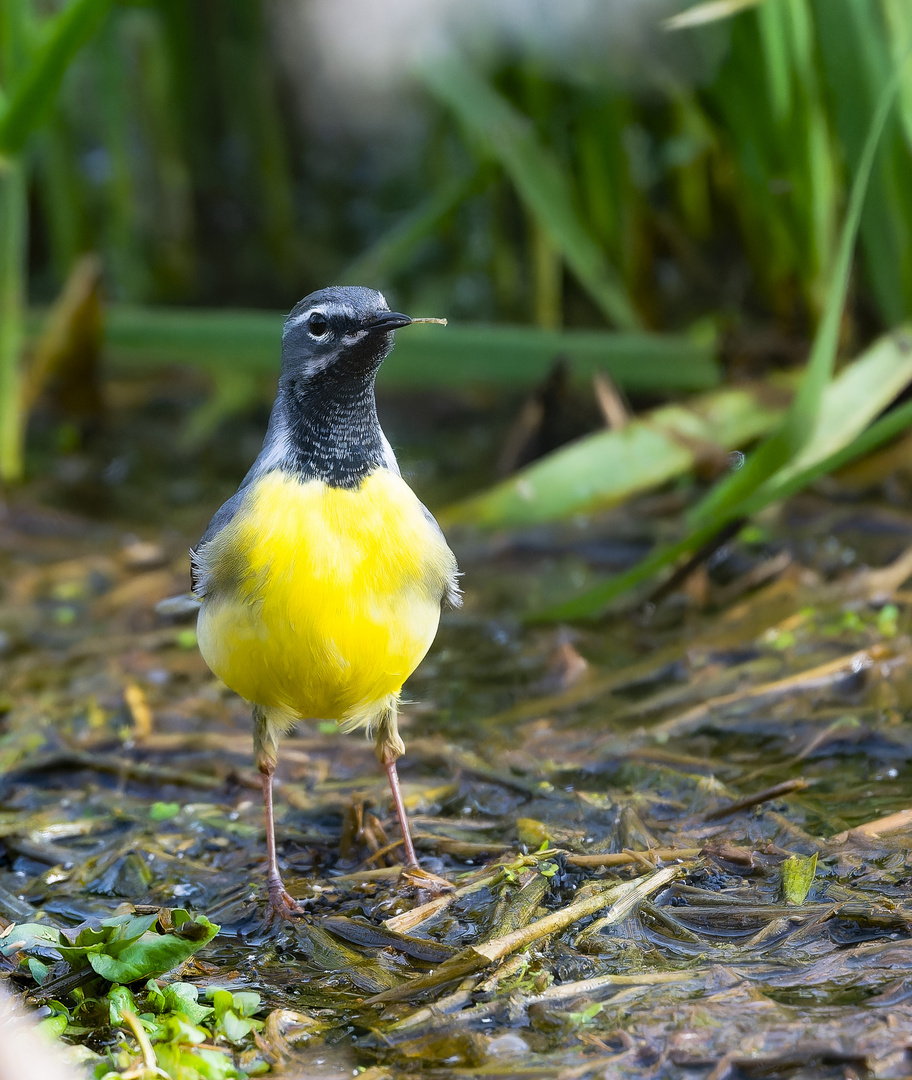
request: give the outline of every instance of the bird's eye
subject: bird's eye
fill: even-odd
[[[324,315],[318,312],[314,312],[310,316],[307,323],[310,334],[315,338],[319,338],[325,336],[329,329],[328,321]]]

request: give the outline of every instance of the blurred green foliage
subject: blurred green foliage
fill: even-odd
[[[912,36],[909,0],[761,0],[727,5],[732,17],[658,22],[673,6],[648,5],[654,21],[638,39],[593,3],[590,35],[548,44],[548,29],[509,41],[490,29],[449,35],[447,52],[408,54],[409,98],[388,99],[408,119],[404,127],[319,121],[318,102],[299,107],[310,89],[279,61],[277,12],[260,0],[147,0],[131,3],[73,0],[40,17],[38,0],[4,0],[0,116],[1,185],[0,330],[0,456],[6,476],[16,475],[23,422],[14,357],[20,345],[21,271],[27,245],[31,296],[46,301],[59,289],[81,251],[101,253],[109,297],[129,304],[111,311],[112,353],[131,362],[153,349],[199,362],[216,372],[217,394],[195,437],[248,397],[251,375],[275,331],[253,312],[151,313],[136,304],[287,307],[309,290],[342,279],[395,290],[397,304],[475,323],[411,356],[405,338],[398,354],[404,382],[472,379],[471,370],[537,376],[558,349],[608,368],[626,386],[665,390],[709,387],[716,376],[706,346],[680,333],[707,315],[720,326],[772,321],[789,334],[817,338],[794,402],[742,470],[722,481],[690,515],[687,551],[725,524],[895,431],[903,410],[873,420],[903,388],[905,364],[898,342],[886,346],[891,378],[859,393],[858,424],[834,375],[841,328],[866,341],[912,312],[912,65],[903,66]],[[578,449],[567,477],[560,461],[548,463],[560,490],[598,488],[598,458]],[[473,355],[476,367],[436,362],[448,348]],[[655,569],[675,558],[676,546],[647,564]],[[485,326],[499,322],[530,324],[527,331]],[[851,275],[856,234],[860,274]],[[637,462],[662,476],[662,462]],[[697,4],[701,17],[721,7]]]
[[[304,120],[271,38],[267,7],[259,0],[150,0],[114,5],[99,34],[73,63],[53,112],[41,110],[42,130],[29,142],[29,185],[35,210],[31,264],[33,292],[48,299],[60,286],[79,251],[102,252],[111,296],[128,301],[278,307],[353,270],[380,287],[394,286],[403,303],[427,295],[446,299],[449,316],[538,323],[678,327],[705,311],[766,310],[801,327],[822,310],[840,214],[876,101],[912,28],[907,0],[766,0],[727,20],[678,31],[656,31],[625,69],[494,46],[466,48],[416,65],[411,122],[418,134],[383,156],[364,127],[327,132]],[[907,76],[876,162],[861,229],[865,286],[860,302],[890,326],[912,311],[912,76]],[[35,0],[3,0],[9,10],[37,7]]]

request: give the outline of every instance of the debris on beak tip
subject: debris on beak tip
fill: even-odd
[[[444,326],[448,325],[448,320],[445,318],[436,318],[424,317],[422,318],[412,318],[412,324],[430,323],[437,324]]]

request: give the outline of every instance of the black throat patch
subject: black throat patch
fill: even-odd
[[[284,453],[276,466],[299,476],[303,480],[318,479],[333,487],[355,489],[371,473],[386,463],[386,447],[377,416],[374,393],[374,372],[354,374],[350,371],[335,371],[331,368],[320,373],[318,378],[291,380],[279,386],[275,409],[282,411],[277,427],[284,438]]]

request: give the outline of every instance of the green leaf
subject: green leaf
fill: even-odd
[[[154,926],[158,919],[157,914],[139,916],[124,914],[104,920],[97,926],[86,926],[75,932],[75,936],[71,944],[66,936],[61,937],[61,943],[58,947],[64,959],[74,967],[94,953],[106,952],[116,956]],[[74,931],[67,931],[67,935],[72,935]]]
[[[198,1003],[198,988],[191,983],[176,982],[165,986],[163,993],[163,1003],[166,1008],[185,1015],[194,1024],[198,1024],[214,1010],[210,1007]]]
[[[191,1055],[187,1055],[187,1064],[191,1064],[205,1080],[230,1080],[243,1075],[236,1069],[230,1057],[217,1051],[205,1049],[198,1049]]]
[[[156,802],[149,808],[149,817],[155,821],[164,821],[172,819],[179,814],[181,807],[180,803],[168,802]]]
[[[261,997],[259,993],[248,991],[239,991],[237,992],[232,992],[233,1007],[241,1017],[251,1017],[261,1009]]]
[[[66,1015],[55,1015],[46,1017],[40,1021],[37,1026],[37,1030],[43,1035],[52,1039],[56,1039],[63,1035],[67,1029],[68,1021]]]
[[[853,442],[863,431],[912,381],[912,327],[904,327],[878,340],[858,359],[844,368],[824,390],[819,411],[806,443],[790,462],[766,482],[742,507],[742,512],[753,512],[780,498],[782,491],[791,490],[791,482],[798,476],[810,474],[815,466],[828,459]]]
[[[683,404],[661,407],[619,430],[603,431],[578,440],[542,458],[495,487],[441,512],[443,522],[471,522],[485,527],[524,526],[561,519],[572,514],[602,510],[689,472],[707,452],[719,454],[744,446],[774,427],[783,410],[767,403],[770,395],[761,387],[750,389],[725,389]]]
[[[539,142],[531,121],[495,90],[480,73],[452,52],[443,61],[438,57],[419,72],[427,87],[457,118],[470,135],[506,172],[527,210],[608,319],[621,328],[634,329],[641,325],[641,321],[619,277],[607,261],[575,208],[576,200],[567,173],[550,151]]]
[[[788,497],[823,476],[827,475],[876,449],[912,427],[912,402],[906,402],[893,409],[870,426],[848,445],[823,460],[791,478],[788,482],[777,486],[774,497],[777,501]],[[752,511],[759,509],[764,505],[759,498],[748,505]]]
[[[214,988],[210,987],[207,992],[207,996],[212,1000],[213,1004],[216,1020],[220,1021],[227,1011],[233,1008],[233,997],[230,991],[223,988]]]
[[[179,966],[209,941],[218,933],[219,927],[200,915],[192,923],[186,924],[178,932],[165,934],[145,933],[139,938],[130,942],[115,956],[108,953],[92,952],[86,958],[97,974],[112,982],[130,983],[149,976],[161,974]]]
[[[237,1044],[243,1042],[255,1027],[255,1022],[249,1019],[240,1017],[230,1008],[222,1016],[219,1021],[219,1029],[222,1035],[231,1042]]]
[[[132,993],[127,987],[115,984],[110,989],[106,995],[109,1007],[110,1022],[112,1026],[120,1026],[124,1023],[123,1015],[125,1010],[135,1014],[137,1009],[136,1001]]]
[[[803,904],[809,892],[815,876],[818,856],[816,852],[809,857],[791,856],[782,864],[782,888],[785,901],[791,904]]]
[[[49,970],[48,965],[33,957],[29,957],[27,962],[30,974],[37,984],[41,985],[47,977]]]
[[[8,87],[8,102],[0,117],[0,155],[13,156],[22,149],[28,136],[43,120],[56,94],[63,75],[77,51],[92,37],[110,8],[111,0],[72,0],[52,22],[44,42],[35,54],[26,70],[21,73],[14,86]]]
[[[7,956],[19,951],[27,952],[37,949],[46,949],[50,946],[59,948],[61,937],[58,928],[42,923],[14,924],[5,930],[0,938],[0,954]]]

